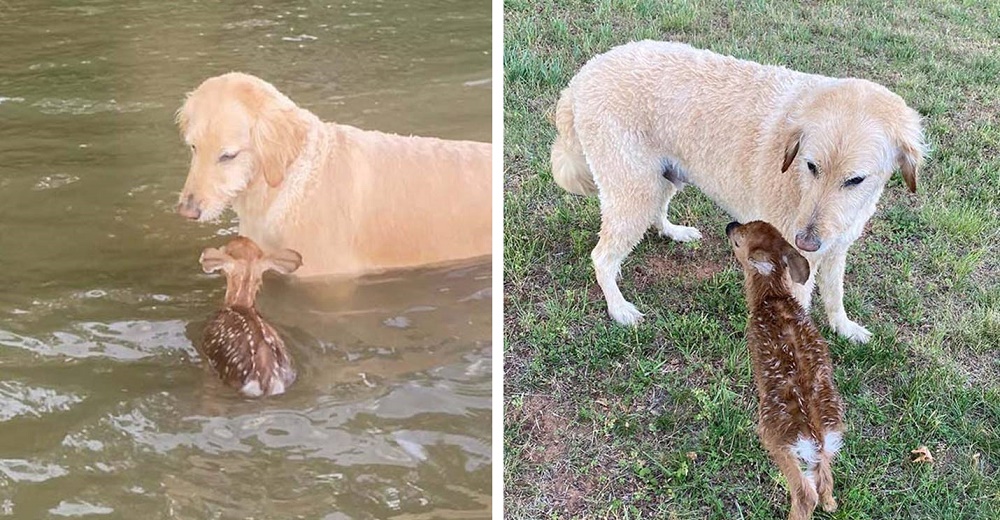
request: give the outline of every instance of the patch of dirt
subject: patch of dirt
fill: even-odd
[[[546,396],[536,395],[525,397],[521,411],[524,425],[531,427],[526,428],[535,441],[527,454],[527,459],[531,462],[537,464],[548,464],[559,461],[565,455],[565,449],[562,443],[564,431],[569,423],[567,419],[561,416],[556,408],[552,399]]]
[[[522,429],[529,437],[529,444],[523,452],[525,459],[539,470],[536,483],[546,502],[552,504],[553,509],[562,511],[571,517],[586,509],[586,501],[597,488],[597,477],[581,471],[570,459],[568,441],[582,434],[582,430],[563,414],[555,399],[546,395],[529,395],[524,397],[522,406],[518,410],[511,409],[507,420],[521,423]]]
[[[642,289],[667,280],[677,279],[681,284],[686,285],[692,281],[702,282],[711,278],[735,263],[735,259],[729,256],[721,257],[715,253],[715,247],[702,247],[697,250],[685,247],[672,247],[663,254],[653,254],[645,256],[640,264],[635,267],[634,274],[636,287]]]

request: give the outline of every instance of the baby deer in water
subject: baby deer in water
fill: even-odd
[[[206,248],[199,261],[207,274],[221,269],[227,278],[227,285],[224,308],[214,314],[207,325],[203,335],[201,351],[224,382],[246,396],[255,397],[281,394],[297,377],[284,343],[274,328],[265,322],[254,306],[256,295],[260,287],[263,273],[270,269],[286,275],[294,271],[302,264],[301,257],[297,252],[287,249],[266,256],[253,241],[244,237],[237,237],[220,249]]]
[[[838,508],[833,495],[831,461],[842,445],[842,402],[832,377],[832,367],[826,343],[805,311],[790,293],[791,283],[804,284],[809,277],[809,262],[789,244],[772,225],[757,221],[742,225],[734,222],[727,226],[726,233],[744,270],[747,300],[750,316],[747,328],[747,341],[751,357],[753,373],[759,396],[759,435],[770,456],[787,480],[791,497],[790,520],[810,519],[819,500],[827,512]]]

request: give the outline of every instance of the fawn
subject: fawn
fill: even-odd
[[[843,404],[832,377],[832,366],[826,343],[805,310],[792,295],[792,283],[804,284],[809,277],[809,262],[768,223],[757,221],[741,225],[735,221],[726,226],[726,233],[744,270],[747,303],[750,314],[747,330],[747,339],[759,401],[759,435],[770,456],[787,480],[791,498],[790,520],[810,519],[818,501],[827,512],[836,510],[837,504],[833,496],[832,459],[841,447],[844,428],[842,417]]]
[[[261,285],[263,273],[271,269],[285,275],[294,272],[301,264],[301,257],[297,252],[287,249],[266,256],[252,240],[242,236],[234,239],[221,248],[207,248],[201,253],[200,262],[205,273],[221,270],[228,279],[224,307],[213,315],[205,329],[200,350],[224,382],[246,396],[255,397],[281,394],[295,381],[296,374],[284,343],[276,330],[263,319],[255,307],[255,297]]]

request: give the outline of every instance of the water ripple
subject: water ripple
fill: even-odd
[[[114,512],[113,508],[91,504],[87,502],[74,502],[60,501],[58,506],[49,510],[50,513],[57,516],[78,517],[93,515],[105,515]]]
[[[80,178],[78,176],[62,173],[52,175],[44,176],[33,186],[33,190],[38,191],[57,188],[77,182]]]
[[[57,478],[68,474],[68,471],[63,467],[53,464],[44,464],[22,459],[0,459],[0,472],[9,479],[15,482],[43,482],[53,478]]]
[[[137,320],[108,323],[87,322],[76,324],[73,328],[79,333],[59,331],[52,332],[50,338],[42,339],[21,335],[0,329],[0,346],[19,348],[44,356],[64,356],[75,358],[104,357],[120,361],[130,361],[144,358],[166,352],[182,352],[190,357],[196,357],[196,351],[185,335],[186,322],[179,320],[153,321]]]
[[[104,112],[112,112],[125,113],[138,112],[148,109],[161,108],[163,104],[152,102],[119,102],[113,99],[106,101],[98,101],[79,98],[66,99],[50,98],[45,98],[32,104],[33,107],[38,107],[40,112],[50,115],[62,114],[83,115]]]
[[[81,402],[83,398],[74,394],[60,394],[52,389],[29,386],[17,381],[5,381],[0,383],[0,421],[7,421],[15,417],[24,416],[40,417],[44,414],[68,410],[75,404]]]

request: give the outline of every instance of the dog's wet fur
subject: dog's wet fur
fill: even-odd
[[[571,193],[600,196],[601,236],[591,255],[598,284],[602,289],[610,316],[621,325],[636,325],[644,314],[623,296],[617,281],[622,262],[653,225],[665,237],[685,243],[703,237],[697,228],[673,223],[669,217],[670,201],[682,187],[692,184],[738,221],[767,220],[804,254],[815,274],[792,291],[798,302],[808,309],[817,285],[831,329],[853,342],[867,342],[872,332],[849,318],[843,304],[843,282],[848,249],[861,236],[891,175],[898,169],[909,191],[916,191],[918,173],[926,152],[920,115],[886,87],[858,78],[833,78],[729,57],[676,42],[639,41],[623,45],[588,60],[561,94],[554,115],[558,134],[550,150],[554,182]]]

